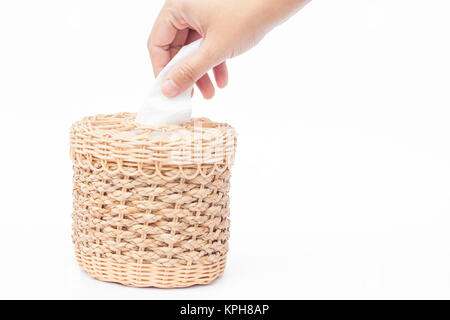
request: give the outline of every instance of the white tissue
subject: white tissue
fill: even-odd
[[[189,88],[179,95],[172,98],[168,98],[163,95],[161,91],[163,81],[172,67],[177,63],[194,52],[199,46],[202,41],[198,40],[182,48],[163,69],[156,78],[154,83],[143,104],[138,113],[135,121],[147,125],[155,126],[160,125],[175,125],[190,121],[192,112],[191,93],[191,89]]]

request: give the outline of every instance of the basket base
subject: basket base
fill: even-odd
[[[178,288],[210,283],[223,274],[226,263],[226,256],[221,257],[217,263],[208,265],[175,266],[171,267],[163,267],[159,265],[131,263],[119,263],[113,262],[109,259],[83,255],[79,250],[75,249],[76,259],[81,268],[94,278],[102,281],[119,283],[127,286],[136,287]]]

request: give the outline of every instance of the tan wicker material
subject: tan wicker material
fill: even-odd
[[[74,167],[74,185],[73,238],[77,260],[80,266],[95,278],[138,287],[183,287],[211,282],[224,272],[229,234],[229,200],[228,196],[230,172],[236,145],[236,135],[234,129],[227,125],[214,123],[206,119],[195,119],[183,126],[147,127],[134,122],[135,114],[123,113],[88,117],[74,124],[71,131],[71,156]]]

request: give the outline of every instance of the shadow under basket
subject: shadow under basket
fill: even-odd
[[[226,124],[214,123],[207,119],[193,119],[184,125],[151,127],[135,123],[135,114],[122,113],[89,117],[73,124],[71,130],[71,155],[74,170],[73,185],[73,236],[76,258],[80,266],[94,278],[136,287],[156,287],[165,288],[182,287],[210,283],[224,272],[228,247],[229,229],[229,189],[230,169],[234,159],[236,144],[236,134],[233,128]]]

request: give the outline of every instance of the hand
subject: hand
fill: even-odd
[[[258,43],[268,31],[305,5],[309,0],[167,0],[164,5],[154,25],[148,42],[148,46],[155,76],[160,72],[179,50],[183,46],[201,38],[205,40],[196,52],[173,67],[164,81],[161,92],[168,97],[174,97],[190,87],[196,83],[205,98],[213,97],[215,89],[207,72],[212,68],[218,88],[224,88],[228,81],[228,73],[225,61],[244,52]]]

